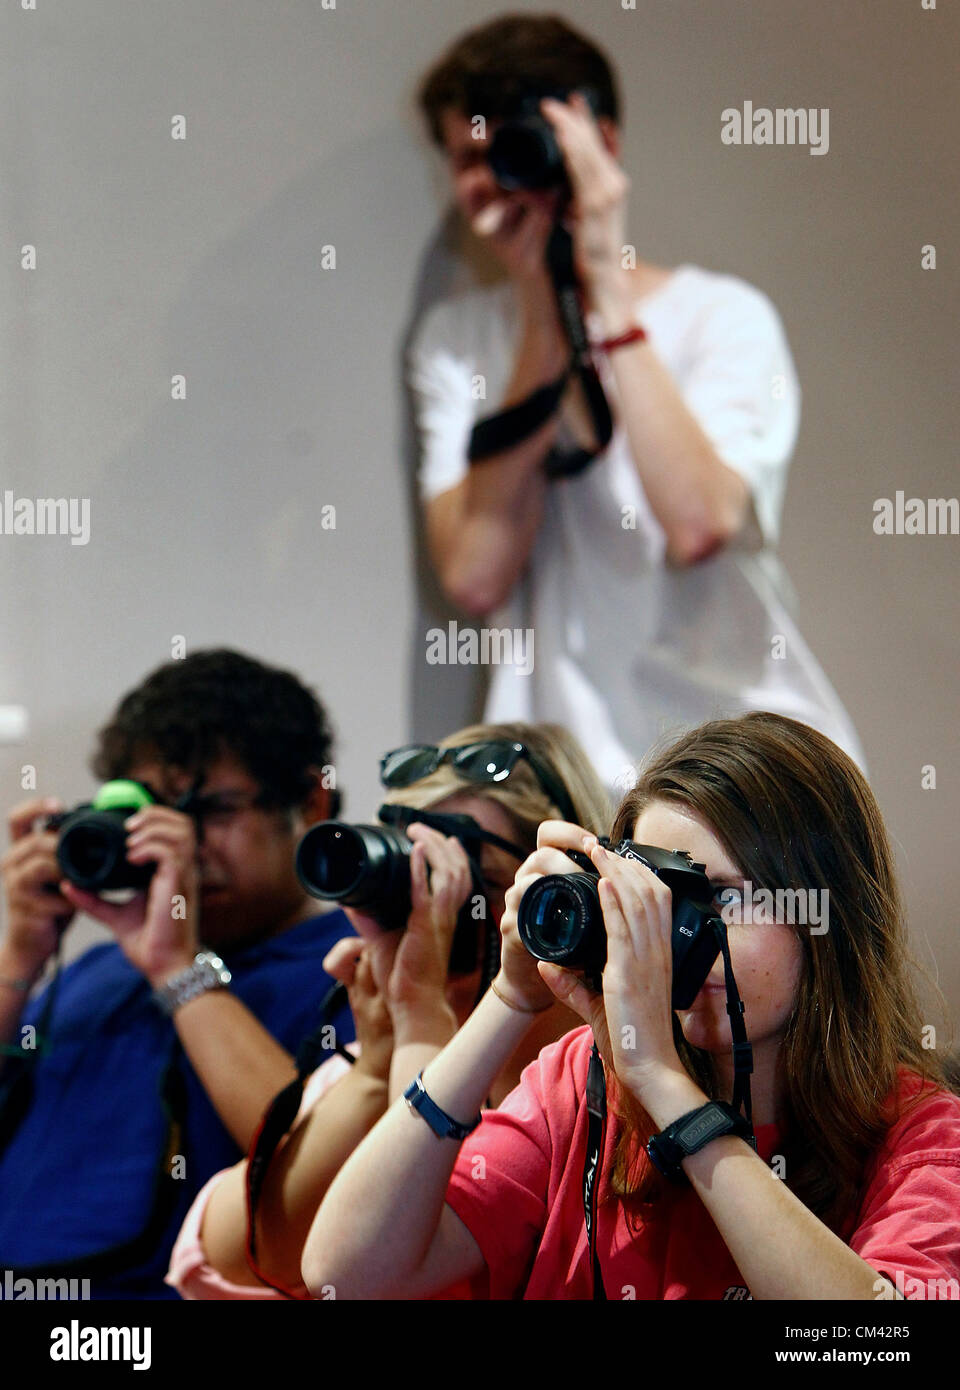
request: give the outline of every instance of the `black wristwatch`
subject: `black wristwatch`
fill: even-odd
[[[646,1146],[647,1153],[656,1168],[673,1182],[682,1183],[688,1181],[681,1165],[682,1160],[694,1154],[715,1139],[730,1134],[744,1139],[756,1150],[756,1141],[751,1124],[727,1102],[712,1101],[682,1116],[660,1133],[651,1137]]]

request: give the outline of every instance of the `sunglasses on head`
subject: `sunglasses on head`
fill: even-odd
[[[381,784],[389,788],[407,787],[433,773],[443,764],[449,763],[455,772],[466,780],[480,785],[501,783],[509,777],[519,759],[523,758],[527,761],[543,792],[559,810],[566,821],[576,824],[576,817],[570,797],[560,778],[522,743],[508,740],[485,740],[447,748],[424,744],[410,744],[386,753],[380,763]]]

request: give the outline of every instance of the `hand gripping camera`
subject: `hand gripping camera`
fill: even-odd
[[[135,865],[127,861],[125,820],[143,807],[154,803],[156,799],[146,787],[135,781],[120,779],[105,783],[92,802],[82,804],[70,811],[49,817],[46,822],[47,828],[58,829],[57,859],[64,877],[78,888],[95,894],[111,890],[146,888],[156,867],[151,863]]]
[[[378,811],[382,824],[353,825],[340,821],[325,821],[309,829],[298,844],[295,869],[302,886],[312,897],[353,907],[374,918],[385,931],[404,928],[411,909],[410,855],[414,844],[405,833],[405,826],[416,820],[460,840],[469,861],[472,881],[471,890],[460,911],[451,949],[450,972],[457,974],[471,973],[478,964],[478,940],[485,927],[494,926],[479,862],[481,844],[492,843],[523,859],[526,852],[485,830],[468,815],[433,813],[385,803]],[[498,951],[499,936],[489,929],[486,934]]]
[[[518,933],[525,947],[535,958],[583,972],[588,981],[598,990],[607,955],[607,940],[598,890],[599,875],[587,856],[568,851],[568,856],[583,865],[583,872],[543,876],[528,888],[520,902],[518,913]],[[605,838],[599,842],[623,858],[638,861],[654,872],[671,889],[673,909],[672,934],[672,1008],[682,1009],[690,1006],[704,983],[720,951],[720,939],[713,924],[721,919],[712,906],[713,893],[703,865],[694,862],[686,852],[636,844],[626,838],[614,849]]]

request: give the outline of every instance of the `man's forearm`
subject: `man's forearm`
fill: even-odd
[[[427,534],[434,565],[443,588],[453,602],[472,614],[483,615],[499,607],[508,597],[526,567],[541,522],[547,485],[541,464],[556,432],[553,420],[518,447],[472,467],[461,483],[429,502],[426,520]]]
[[[650,506],[666,535],[668,556],[683,564],[702,558],[734,536],[744,524],[749,511],[749,490],[741,477],[721,461],[702,428],[686,406],[669,372],[648,343],[641,341],[616,349],[609,358],[618,390],[621,421]],[[634,325],[633,298],[628,281],[618,280],[594,288],[593,299],[607,337],[617,336]]]
[[[241,1149],[246,1150],[266,1108],[275,1095],[296,1076],[294,1060],[238,998],[226,990],[218,989],[201,995],[180,1007],[174,1015],[174,1022],[185,1051],[220,1119]]]
[[[558,411],[524,441],[472,466],[462,482],[430,503],[427,515],[427,531],[431,554],[441,582],[453,602],[479,615],[499,606],[508,596],[526,566],[541,520],[547,485],[542,466],[557,433]],[[516,288],[521,326],[513,371],[498,412],[519,404],[535,391],[556,381],[569,360],[549,282],[545,278]]]

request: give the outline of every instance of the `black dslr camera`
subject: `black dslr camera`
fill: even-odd
[[[525,852],[485,830],[468,815],[435,813],[385,803],[379,810],[381,825],[353,825],[340,821],[325,821],[309,829],[298,844],[295,869],[302,886],[312,897],[353,907],[374,918],[385,931],[405,927],[411,908],[410,856],[413,846],[403,827],[417,820],[461,841],[469,861],[472,880],[471,893],[461,907],[453,940],[449,969],[454,974],[468,974],[477,967],[479,937],[493,922],[479,863],[481,844],[491,842],[524,859]],[[486,935],[498,945],[498,934],[488,929]]]
[[[76,887],[91,893],[125,889],[141,890],[148,885],[155,871],[155,864],[132,865],[126,858],[127,832],[123,822],[142,807],[155,803],[156,798],[143,784],[120,778],[104,784],[92,802],[82,804],[70,811],[48,817],[45,823],[47,829],[58,829],[57,860],[64,877]]]
[[[583,972],[588,981],[598,990],[607,955],[606,935],[598,891],[599,874],[586,855],[564,851],[583,866],[583,872],[548,875],[536,881],[525,892],[518,909],[518,933],[525,947],[535,958]],[[604,838],[599,842],[623,858],[639,861],[655,873],[671,889],[673,909],[672,936],[672,1008],[683,1009],[691,1004],[704,983],[721,949],[714,925],[721,920],[712,905],[713,894],[702,864],[694,863],[686,851],[669,851],[624,840],[615,848]]]
[[[529,93],[521,98],[514,112],[501,123],[493,134],[487,158],[499,185],[507,191],[522,190],[552,191],[566,188],[568,182],[562,152],[552,127],[540,112],[540,102],[545,96],[566,103],[571,92],[543,90]],[[598,115],[598,101],[595,93],[588,89],[580,89],[594,113]]]

